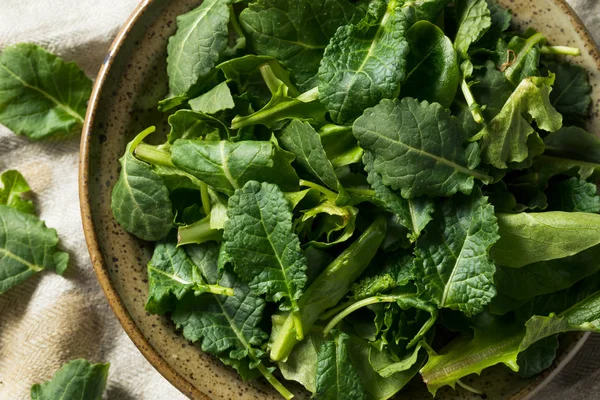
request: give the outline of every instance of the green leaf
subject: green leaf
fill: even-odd
[[[30,192],[30,187],[21,173],[15,170],[7,170],[0,175],[0,181],[3,187],[0,187],[0,205],[4,205],[29,214],[34,214],[35,210],[34,204],[29,200],[24,200],[20,195]]]
[[[334,122],[343,123],[351,121],[360,115],[365,108],[374,106],[383,99],[397,97],[400,91],[400,83],[405,79],[406,57],[409,51],[409,47],[406,37],[406,24],[405,17],[401,10],[401,2],[397,0],[390,0],[386,9],[385,2],[373,2],[365,18],[357,24],[344,26],[338,30],[325,51],[319,70],[319,98],[329,112]]]
[[[24,135],[33,140],[65,137],[78,130],[82,126],[93,83],[75,63],[68,63],[38,46],[30,43],[21,43],[4,49],[0,57],[0,122],[18,135]]]
[[[109,364],[92,364],[83,359],[77,359],[64,364],[55,374],[52,379],[41,384],[36,384],[31,387],[31,400],[55,400],[59,399],[70,400],[80,399],[93,400],[101,400],[106,384],[109,366]]]
[[[378,105],[365,111],[363,115],[354,122],[353,131],[362,148],[374,155],[374,171],[381,175],[383,184],[401,192],[402,197],[411,199],[422,195],[435,196],[448,196],[457,192],[470,193],[473,187],[475,177],[487,181],[488,177],[472,169],[467,160],[467,155],[463,145],[463,135],[455,119],[440,104],[423,102],[408,98],[400,100],[384,100]]]
[[[367,400],[367,393],[361,382],[360,378],[355,368],[350,359],[348,346],[349,336],[342,332],[338,332],[334,338],[323,343],[319,350],[317,360],[317,376],[315,397],[319,399],[328,400],[348,399],[363,400]]]
[[[596,184],[587,182],[574,177],[569,179],[559,182],[549,188],[547,192],[549,207],[552,210],[560,210],[568,212],[600,213],[600,198]]]
[[[285,362],[278,362],[277,365],[285,379],[299,382],[310,392],[314,394],[316,391],[317,369],[317,362],[318,352],[324,340],[322,332],[313,332],[297,345],[292,352],[287,358]],[[276,335],[280,327],[273,321],[273,330]]]
[[[583,67],[566,62],[562,63],[549,63],[548,70],[555,74],[556,78],[550,98],[552,105],[562,114],[566,125],[581,125],[588,116],[592,102],[591,96],[592,88],[590,84],[587,72]]]
[[[152,258],[148,264],[149,294],[145,307],[147,311],[153,314],[162,314],[171,311],[175,308],[175,299],[180,300],[188,293],[193,292],[196,296],[206,292],[223,295],[233,295],[232,289],[214,285],[207,285],[202,276],[202,270],[212,270],[206,267],[201,268],[189,257],[183,247],[178,247],[174,240],[166,240],[157,242]],[[196,246],[195,254],[203,256],[197,258],[202,264],[211,263],[216,265],[218,256],[218,246],[212,243],[203,245],[205,250],[201,251],[202,247]]]
[[[300,242],[292,229],[292,214],[288,203],[279,188],[273,184],[250,181],[242,189],[238,189],[229,200],[228,215],[229,219],[225,226],[224,236],[227,252],[232,258],[236,271],[242,279],[249,281],[250,288],[258,293],[267,295],[267,300],[278,302],[284,300],[280,309],[298,311],[297,301],[302,294],[306,279],[306,259],[300,248]]]
[[[518,268],[541,261],[553,260],[575,255],[580,252],[600,244],[600,215],[594,214],[557,211],[553,212],[506,214],[497,214],[500,238],[491,251],[492,258],[497,264],[507,267]]]
[[[222,110],[231,109],[235,107],[234,101],[229,88],[227,82],[222,82],[212,89],[196,98],[189,100],[189,104],[192,110],[206,114],[214,114]]]
[[[568,159],[573,163],[577,161],[581,161],[593,164],[600,164],[600,139],[592,134],[578,127],[564,127],[558,131],[547,136],[544,140],[546,147],[546,155]],[[583,180],[591,176],[596,166],[588,165],[581,163],[581,169],[580,174]]]
[[[240,15],[240,22],[254,50],[260,55],[270,56],[279,60],[287,68],[293,71],[296,83],[301,91],[306,91],[317,85],[315,79],[324,50],[339,27],[359,20],[363,14],[359,8],[345,0],[300,0],[292,2],[285,0],[259,0],[251,4]]]
[[[517,360],[519,367],[518,373],[521,378],[530,378],[540,373],[550,367],[555,359],[559,343],[557,335],[553,335],[534,343],[524,351],[519,354]]]
[[[553,133],[562,127],[562,117],[550,103],[549,95],[554,81],[554,75],[546,78],[534,77],[527,78],[522,81],[507,101],[501,111],[475,136],[471,140],[481,140],[482,161],[500,169],[506,169],[509,163],[520,163],[542,153],[544,149],[543,143],[538,134],[531,125],[531,121],[526,116],[536,121],[538,128]]]
[[[302,210],[302,216],[299,221],[296,219],[296,228],[303,242],[308,241],[302,246],[314,246],[318,248],[327,248],[344,242],[351,238],[355,230],[356,218],[359,211],[356,207],[350,206],[341,207],[336,205],[332,199],[327,199],[312,208],[307,210]]]
[[[474,71],[474,82],[471,87],[471,91],[479,104],[486,105],[482,112],[486,121],[490,121],[499,114],[505,104],[510,97],[514,90],[513,86],[505,77],[503,73],[497,70],[495,65],[492,61],[487,60],[483,68]],[[476,129],[481,129],[478,125]]]
[[[451,40],[445,36],[443,31],[435,25],[427,21],[420,21],[411,27],[406,35],[410,47],[410,51],[407,57],[407,72],[404,85],[401,90],[402,97],[412,97],[430,102],[438,102],[448,109],[453,101],[460,82],[460,72],[456,55]]]
[[[491,26],[483,36],[477,41],[476,46],[478,48],[482,48],[493,49],[502,35],[510,26],[512,18],[511,11],[497,4],[495,0],[486,0],[490,12],[491,22]]]
[[[438,18],[450,1],[448,0],[414,0],[416,1],[405,2],[402,8],[403,13],[405,14],[410,26],[417,22],[423,20],[431,22],[435,22],[437,18]]]
[[[282,132],[280,139],[282,146],[296,156],[296,161],[310,173],[331,189],[335,191],[343,190],[335,174],[334,169],[325,152],[319,135],[316,131],[309,123],[293,120]]]
[[[186,97],[193,95],[194,87],[198,84],[200,79],[209,75],[217,63],[220,53],[227,48],[228,24],[230,17],[230,12],[228,6],[229,0],[206,0],[198,7],[187,13],[177,17],[177,33],[169,39],[167,50],[168,54],[167,61],[167,72],[169,76],[169,83],[170,97]]]
[[[258,180],[278,184],[283,191],[295,191],[298,187],[299,179],[291,164],[294,158],[292,154],[280,149],[275,143],[268,141],[243,141],[237,142],[223,141],[217,142],[180,139],[172,145],[172,161],[177,167],[199,179],[218,191],[231,196],[235,189],[242,188],[249,180]]]
[[[444,201],[438,210],[438,214],[424,235],[417,239],[415,269],[418,286],[429,299],[441,308],[449,308],[462,311],[468,315],[473,315],[482,311],[484,306],[497,294],[493,284],[495,266],[488,254],[491,247],[499,238],[497,224],[493,206],[489,204],[486,197],[482,196],[480,190],[476,189],[470,196],[458,195]]]
[[[485,0],[458,0],[456,6],[456,15],[458,28],[454,42],[454,46],[457,52],[462,59],[468,59],[467,53],[471,45],[481,39],[485,33],[492,25],[491,13]]]
[[[4,205],[0,205],[0,248],[0,294],[24,281],[36,273],[45,269],[54,270],[61,275],[66,270],[69,260],[69,254],[58,250],[58,238],[56,230],[49,228],[34,215],[28,214]]]
[[[118,180],[112,191],[111,206],[114,217],[124,230],[144,240],[153,241],[162,239],[171,231],[174,217],[169,192],[163,179],[146,163],[137,159],[133,154],[136,147],[146,136],[154,131],[153,126],[137,136],[127,145],[125,153],[120,159],[121,169]]]
[[[220,138],[224,136],[228,137],[228,128],[220,120],[200,112],[189,110],[179,110],[168,117],[168,122],[171,128],[170,132],[167,136],[168,142],[172,144],[178,139],[194,139],[212,137],[216,137]]]
[[[337,169],[348,165],[361,162],[363,151],[358,145],[355,138],[352,133],[352,126],[341,126],[329,124],[322,127],[319,131],[321,142],[330,161],[333,167]]]
[[[538,77],[540,73],[538,68],[540,55],[539,48],[546,40],[542,34],[538,33],[526,39],[517,36],[513,37],[506,48],[496,50],[506,54],[505,64],[501,65],[499,69],[504,72],[507,79],[515,86],[519,85],[522,80],[531,77]]]
[[[408,200],[403,198],[398,194],[383,184],[381,176],[373,170],[374,160],[373,154],[367,151],[363,156],[363,162],[368,175],[367,180],[375,192],[375,197],[382,202],[385,208],[390,212],[397,216],[401,224],[411,231],[409,238],[413,241],[417,239],[423,230],[432,219],[432,214],[434,211],[434,201],[426,197],[420,197]]]

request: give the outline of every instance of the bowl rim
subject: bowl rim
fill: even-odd
[[[111,281],[98,240],[92,217],[92,213],[89,192],[89,160],[92,131],[100,98],[104,84],[112,67],[115,55],[121,48],[132,29],[155,0],[141,0],[118,32],[111,44],[94,83],[84,121],[80,145],[79,174],[79,192],[80,208],[84,234],[93,267],[99,283],[112,310],[126,333],[142,354],[159,373],[186,396],[193,399],[210,400],[207,394],[197,388],[169,365],[166,361],[154,348],[140,330],[124,305]],[[581,336],[567,357],[558,364],[554,369],[532,381],[530,385],[516,396],[525,395],[528,399],[533,395],[561,371],[582,347],[591,334],[587,333]],[[562,9],[569,18],[574,27],[579,29],[581,37],[589,46],[592,56],[600,71],[600,50],[587,28],[580,18],[565,0],[552,0],[555,5]]]

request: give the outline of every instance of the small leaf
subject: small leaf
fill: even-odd
[[[189,100],[189,104],[192,110],[206,114],[214,114],[222,110],[231,109],[235,107],[234,101],[229,88],[227,82],[223,82],[212,89],[196,98]]]
[[[486,1],[484,0],[457,0],[456,10],[458,30],[456,34],[454,47],[462,59],[468,59],[467,53],[471,45],[481,39],[486,32],[492,25],[491,14]]]
[[[178,139],[193,139],[213,137],[220,138],[229,136],[229,130],[221,121],[213,117],[200,112],[189,110],[179,110],[168,117],[168,122],[171,128],[170,132],[167,136],[168,142],[172,144]]]
[[[66,63],[55,55],[34,44],[22,43],[4,49],[0,57],[0,122],[18,135],[24,135],[33,140],[40,140],[53,137],[57,138],[68,136],[82,126],[93,83],[75,63]]]
[[[52,379],[41,384],[36,384],[31,387],[31,400],[81,399],[92,400],[101,400],[106,386],[109,364],[92,364],[83,359],[78,359],[69,362],[62,366],[55,374]]]
[[[30,192],[30,187],[20,172],[13,170],[7,170],[0,175],[0,181],[4,187],[0,187],[0,205],[4,205],[29,214],[34,214],[35,210],[33,203],[29,200],[24,200],[20,195]]]

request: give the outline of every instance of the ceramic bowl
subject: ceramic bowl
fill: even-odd
[[[80,175],[80,197],[85,234],[94,268],[108,300],[123,327],[140,350],[159,372],[186,395],[195,399],[278,399],[277,393],[262,381],[242,382],[235,372],[184,339],[167,318],[148,314],[144,309],[148,288],[146,265],[151,256],[152,244],[140,241],[123,231],[113,218],[110,207],[111,190],[118,177],[119,167],[118,158],[123,154],[126,144],[137,132],[150,125],[156,125],[159,132],[168,132],[166,116],[156,111],[156,104],[167,94],[166,47],[168,39],[176,30],[175,17],[199,5],[201,0],[143,0],[117,36],[97,78],[89,106],[82,137]],[[573,60],[589,70],[594,91],[593,120],[589,123],[596,133],[600,124],[599,53],[586,29],[570,8],[562,0],[501,0],[504,6],[512,9],[517,24],[524,27],[533,27],[545,33],[551,41],[580,48],[584,54]],[[526,398],[552,376],[552,371],[533,381],[522,380],[501,366],[485,371],[482,377],[467,382],[484,390],[490,399]],[[566,358],[571,357],[585,338],[580,336],[563,339],[563,349],[554,369]],[[446,388],[438,392],[438,399],[463,399],[478,398],[465,391]],[[417,379],[408,389],[411,399],[431,398]],[[309,398],[300,387],[292,385],[299,398]]]

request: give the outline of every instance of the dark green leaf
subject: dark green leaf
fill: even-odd
[[[168,142],[172,144],[178,139],[195,139],[211,137],[227,137],[228,133],[228,129],[222,122],[215,118],[200,112],[189,110],[180,110],[169,116],[168,121],[171,128],[170,132],[167,136]]]
[[[407,27],[405,17],[401,10],[401,1],[390,0],[386,7],[384,1],[372,3],[365,18],[357,24],[344,26],[338,30],[325,51],[319,70],[319,98],[330,113],[332,119],[339,124],[351,121],[360,115],[365,108],[374,106],[382,99],[397,97],[400,91],[400,83],[405,79],[406,58],[410,48],[405,36]]]
[[[540,373],[550,367],[556,357],[556,353],[559,345],[557,335],[553,335],[545,338],[533,344],[523,352],[519,353],[517,360],[519,367],[518,373],[521,378],[530,378]]]
[[[34,140],[68,136],[82,126],[92,86],[92,82],[75,63],[66,63],[58,57],[33,44],[21,43],[4,49],[0,57],[0,122],[18,135],[24,135]]]
[[[426,20],[430,22],[435,22],[436,20],[444,10],[450,1],[448,0],[414,0],[416,1],[405,2],[402,8],[403,13],[404,13],[410,26],[417,22],[422,20]]]
[[[555,157],[559,157],[572,160],[582,161],[593,164],[600,164],[600,139],[580,128],[576,127],[564,127],[558,131],[547,136],[544,140],[546,147],[546,154]],[[592,170],[597,167],[582,163],[580,174],[582,179],[586,179],[592,174]]]
[[[505,104],[510,97],[514,90],[513,86],[505,77],[503,73],[497,70],[495,65],[492,61],[488,60],[483,68],[474,71],[474,81],[471,90],[478,103],[486,106],[482,111],[486,121],[490,121],[499,114]]]
[[[355,121],[353,131],[363,149],[373,153],[374,159],[374,171],[381,175],[383,184],[401,192],[403,198],[414,198],[422,195],[437,196],[448,196],[457,192],[470,193],[473,187],[475,177],[486,180],[489,178],[472,169],[467,161],[467,155],[463,145],[463,135],[455,119],[440,104],[422,102],[409,98],[405,98],[400,101],[383,100],[378,106],[365,110],[364,115]]]
[[[95,400],[101,400],[106,384],[109,366],[109,364],[92,364],[83,359],[78,359],[69,362],[62,366],[55,374],[52,379],[41,384],[36,384],[31,387],[31,400],[74,400],[78,399]]]
[[[592,90],[586,70],[580,66],[566,62],[562,63],[550,63],[547,68],[556,75],[556,78],[550,98],[552,105],[562,114],[566,124],[570,125],[572,124],[581,125],[585,119],[589,116],[590,107],[592,102],[591,94]]]
[[[467,53],[471,45],[479,40],[492,25],[491,15],[486,0],[458,0],[456,4],[456,12],[458,29],[455,39],[454,46],[457,52],[462,59],[468,59]]]
[[[34,214],[35,208],[32,201],[23,199],[21,195],[30,192],[30,187],[20,172],[13,170],[7,170],[0,175],[0,181],[3,187],[0,187],[0,205],[5,205],[25,213]]]
[[[568,212],[600,213],[600,198],[596,184],[587,182],[578,178],[574,177],[551,185],[546,193],[548,197],[549,209],[554,210],[560,210]]]

